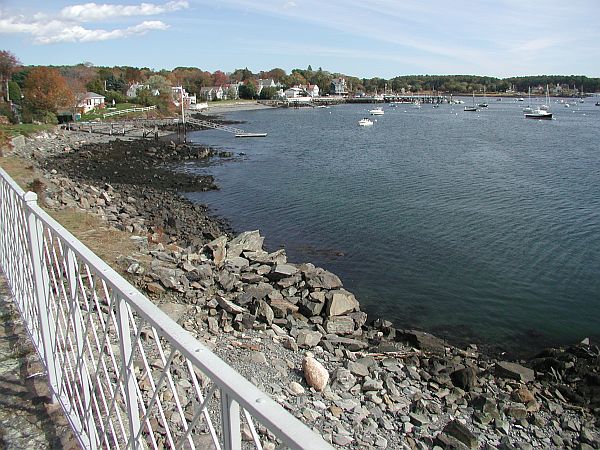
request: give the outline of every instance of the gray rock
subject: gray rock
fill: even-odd
[[[429,418],[422,414],[416,413],[410,413],[409,415],[411,423],[419,427],[421,427],[430,423],[431,421]]]
[[[298,268],[293,265],[289,264],[277,264],[272,268],[270,273],[267,275],[269,279],[276,281],[282,280],[282,279],[294,276],[298,272]]]
[[[337,289],[339,290],[330,291],[327,296],[328,300],[326,310],[326,314],[328,317],[342,315],[355,311],[359,309],[359,304],[354,295],[344,289]]]
[[[343,391],[347,391],[356,384],[356,377],[352,374],[350,370],[340,367],[338,367],[333,374],[332,381],[333,379],[332,388],[334,389],[338,389]]]
[[[355,323],[353,319],[347,316],[333,316],[328,318],[325,322],[324,327],[327,333],[337,334],[340,335],[347,334],[351,334],[354,330]]]
[[[478,448],[479,444],[477,436],[472,432],[462,423],[455,419],[447,424],[444,428],[443,432],[453,437],[461,442],[471,449]]]
[[[366,349],[369,346],[368,343],[354,339],[333,335],[326,335],[326,342],[333,345],[342,345],[351,351],[357,351]]]
[[[329,290],[336,289],[342,287],[342,283],[340,279],[334,274],[323,269],[320,268],[312,270],[308,270],[303,273],[307,281],[308,286],[314,289],[325,289]]]
[[[228,253],[232,256],[239,256],[243,251],[256,252],[262,251],[262,246],[264,241],[264,237],[261,237],[258,229],[257,230],[244,232],[240,234],[229,242],[228,247]]]
[[[468,392],[476,385],[477,381],[477,377],[475,369],[471,367],[468,367],[454,371],[449,375],[454,385]]]
[[[299,331],[296,340],[298,346],[305,348],[310,348],[314,347],[319,344],[322,337],[321,333],[317,331],[305,330],[304,329]]]
[[[347,364],[347,368],[352,374],[357,375],[363,377],[365,377],[369,375],[369,370],[367,365],[362,364],[358,362],[348,361]]]
[[[260,299],[256,313],[257,317],[263,319],[267,324],[271,325],[275,317],[273,309],[264,301]]]
[[[526,383],[534,381],[535,377],[535,372],[531,369],[525,367],[519,364],[505,361],[501,361],[496,363],[495,368],[496,374],[502,377],[514,379]]]
[[[220,307],[226,311],[232,314],[238,314],[242,313],[246,311],[244,308],[239,306],[224,298],[217,295],[216,299]]]
[[[428,333],[412,330],[405,330],[401,332],[400,337],[409,341],[413,345],[421,350],[443,356],[445,353],[446,342]]]
[[[206,248],[207,248],[212,252],[213,260],[216,266],[220,267],[225,259],[227,250],[226,251],[227,238],[226,236],[222,236],[206,244]]]

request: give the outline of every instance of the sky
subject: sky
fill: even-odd
[[[312,67],[361,78],[379,77],[388,79],[399,75],[422,74],[469,74],[502,77],[547,74],[600,76],[600,0],[547,0],[540,2],[517,0],[222,0],[157,0],[145,2],[127,0],[88,2],[53,0],[0,0],[0,50],[10,50],[24,65],[72,65],[89,61],[97,66],[130,66],[169,70],[179,66],[195,67],[212,72],[219,70],[227,72],[246,67],[255,73],[278,67],[290,72],[294,68]]]

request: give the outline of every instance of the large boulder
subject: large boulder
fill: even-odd
[[[304,329],[299,331],[296,340],[298,346],[307,348],[314,347],[318,345],[322,337],[321,333],[317,331],[305,330]]]
[[[341,280],[334,274],[321,268],[316,268],[313,270],[305,270],[304,273],[308,286],[314,289],[325,289],[329,290],[341,288],[342,284]]]
[[[326,310],[326,314],[328,317],[342,315],[359,310],[359,304],[354,295],[344,289],[337,289],[339,290],[334,290],[328,293],[327,298],[328,300]]]
[[[445,353],[446,342],[428,333],[414,330],[404,330],[398,335],[397,339],[402,340],[407,340],[410,344],[423,351],[443,356]]]
[[[535,373],[533,370],[516,363],[504,361],[496,362],[495,369],[497,375],[505,378],[509,378],[526,383],[534,381],[535,377]]]
[[[305,379],[308,385],[319,391],[323,391],[327,384],[329,379],[329,374],[325,367],[318,361],[313,356],[309,351],[303,360],[302,366]]]
[[[205,246],[212,252],[213,260],[216,266],[219,267],[221,266],[227,254],[226,246],[227,242],[227,236],[221,236],[210,242]]]
[[[354,331],[355,323],[351,317],[347,316],[333,316],[328,318],[325,322],[324,327],[328,334],[336,334],[341,335],[346,334],[350,334]]]
[[[227,247],[227,252],[231,257],[240,256],[241,253],[246,251],[251,252],[257,252],[262,251],[262,246],[265,238],[261,236],[258,230],[244,232],[242,233],[230,241]]]

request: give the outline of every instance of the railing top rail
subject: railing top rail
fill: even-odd
[[[35,203],[29,203],[28,206],[33,214],[62,240],[65,246],[69,248],[83,261],[93,267],[115,294],[121,296],[133,309],[137,313],[161,334],[175,348],[210,377],[215,384],[234,398],[239,404],[256,418],[288,446],[295,449],[328,449],[332,448],[325,441],[237,372],[180,326],[106,263]],[[24,198],[26,194],[12,182],[10,177],[0,168],[0,173]]]

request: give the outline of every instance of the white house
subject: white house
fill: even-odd
[[[105,97],[100,95],[93,92],[87,92],[81,99],[78,103],[78,107],[83,109],[84,114],[98,107],[103,107],[105,102]]]
[[[132,83],[134,84],[130,85],[125,95],[129,98],[133,98],[137,96],[137,91],[140,89],[144,88],[149,89],[149,87],[150,86],[137,83]]]
[[[221,100],[224,98],[224,92],[222,86],[212,86],[210,87],[202,87],[200,91],[200,97],[208,101],[211,101],[216,99]]]
[[[174,86],[171,87],[173,99],[174,103],[178,106],[181,99],[183,98],[184,105],[188,108],[192,105],[194,105],[198,102],[195,94],[191,95],[181,86]]]
[[[319,95],[319,87],[318,85],[314,85],[308,84],[305,89],[309,96],[312,97],[318,97]]]
[[[333,79],[331,83],[331,93],[335,95],[338,95],[343,96],[348,95],[348,92],[345,78],[339,77],[334,79]]]
[[[293,98],[302,97],[304,92],[304,89],[300,87],[296,86],[290,88],[285,91],[284,92],[285,97],[289,99],[289,98]]]

